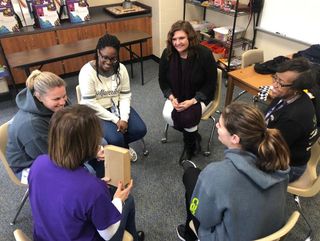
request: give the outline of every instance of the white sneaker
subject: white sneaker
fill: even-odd
[[[133,148],[129,147],[129,153],[131,157],[131,162],[136,162],[137,160],[137,154],[135,150]]]

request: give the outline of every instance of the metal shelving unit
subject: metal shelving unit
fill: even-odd
[[[206,20],[206,16],[207,10],[213,11],[233,17],[232,32],[229,46],[227,46],[228,48],[228,59],[226,67],[224,71],[228,72],[230,69],[230,63],[231,61],[233,48],[237,46],[241,46],[244,43],[248,43],[252,46],[254,39],[250,40],[250,39],[243,38],[235,40],[235,31],[237,22],[237,18],[240,16],[245,16],[251,14],[247,12],[239,12],[238,9],[239,4],[239,0],[236,0],[235,9],[230,11],[224,11],[218,7],[210,6],[202,6],[200,2],[196,2],[192,0],[184,0],[183,14],[183,18],[185,21],[186,9],[186,5],[188,4],[196,6],[203,8],[203,20]],[[226,42],[222,42],[217,40],[218,43],[219,41],[222,45],[226,46],[227,44]]]

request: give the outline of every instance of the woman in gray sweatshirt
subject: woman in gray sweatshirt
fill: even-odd
[[[224,153],[224,161],[210,163],[202,172],[197,168],[185,168],[183,179],[186,190],[187,218],[186,225],[179,225],[177,229],[178,236],[182,240],[197,240],[188,226],[190,219],[194,222],[199,240],[204,241],[246,241],[258,239],[274,232],[283,226],[286,220],[286,193],[288,181],[289,165],[289,152],[286,143],[277,129],[267,129],[263,114],[256,108],[245,103],[234,102],[225,108],[217,124],[218,138],[227,148]]]

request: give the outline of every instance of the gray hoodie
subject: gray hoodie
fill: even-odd
[[[29,89],[25,88],[16,96],[16,103],[19,109],[12,122],[9,127],[9,134],[7,148],[7,158],[10,166],[15,173],[19,172],[23,169],[31,166],[31,165],[37,156],[48,152],[48,136],[49,122],[53,112],[45,107],[32,93]]]
[[[276,231],[285,224],[286,216],[286,193],[288,181],[288,174],[289,170],[270,173],[266,173],[257,168],[255,164],[257,157],[252,153],[236,149],[227,149],[225,152],[225,160],[218,162],[211,163],[201,172],[194,190],[191,203],[190,210],[199,221],[200,225],[198,230],[199,240],[204,241],[246,241],[258,239]]]

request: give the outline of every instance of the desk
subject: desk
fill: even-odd
[[[30,68],[34,66],[40,65],[40,69],[45,64],[57,61],[80,56],[88,54],[95,53],[95,49],[99,38],[91,38],[89,39],[81,40],[71,43],[55,45],[45,48],[35,49],[9,54],[7,55],[7,59],[9,67],[14,68],[23,68],[27,76],[31,75],[30,74]],[[120,41],[120,46],[126,48],[130,53],[131,75],[133,75],[132,61],[136,58],[140,58],[141,70],[141,74],[142,86],[144,83],[143,66],[142,43],[146,41],[151,38],[151,35],[140,31],[133,30],[124,32],[112,33],[113,35],[117,36]],[[131,45],[136,43],[140,43],[140,55],[138,55],[131,50]]]
[[[255,72],[253,66],[250,66],[245,68],[232,71],[228,73],[228,85],[226,94],[225,105],[226,106],[231,103],[233,96],[234,86],[236,86],[244,90],[253,95],[257,94],[259,90],[259,86],[270,85],[272,84],[272,80],[271,75],[265,75],[259,74]]]

